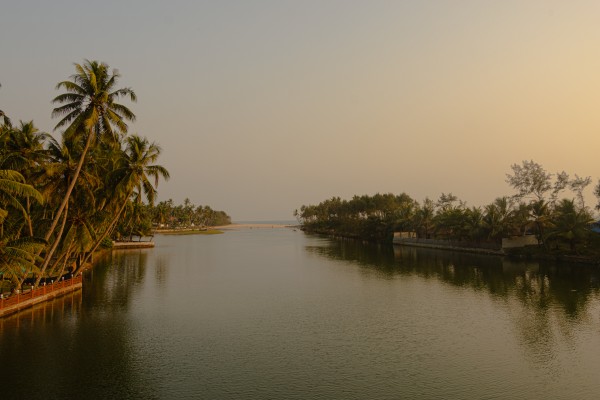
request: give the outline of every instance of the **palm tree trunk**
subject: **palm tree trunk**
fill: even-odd
[[[29,231],[29,236],[32,237],[33,237],[33,233],[32,222],[30,215],[30,199],[31,198],[27,197],[26,202],[26,209],[27,213],[26,217],[28,225]]]
[[[48,266],[52,256],[54,253],[60,242],[63,231],[66,224],[68,212],[68,206],[66,206],[63,215],[64,215],[62,224],[56,238],[53,243],[50,250],[48,252],[45,257],[41,268],[38,276],[35,282],[35,287],[37,288]]]
[[[73,241],[72,240],[68,247],[67,251],[65,254],[64,262],[62,263],[62,267],[60,271],[56,276],[59,278],[61,277],[63,273],[68,262],[72,247],[73,247]],[[53,267],[53,270],[58,265],[58,261]]]
[[[20,293],[22,290],[22,285],[24,282],[24,281],[29,273],[29,269],[27,272],[28,273],[24,273],[21,278],[20,278],[15,275],[14,280],[15,284],[16,282],[15,288],[15,292]]]
[[[59,264],[63,262],[64,259],[66,264],[67,260],[68,262],[69,250],[66,251],[66,252],[60,255],[52,265],[47,268],[48,274],[52,277],[56,271]]]
[[[77,167],[67,190],[60,206],[47,233],[46,232],[45,240],[48,241],[53,232],[57,225],[61,215],[67,204],[69,199],[77,180],[85,160],[85,158],[90,147],[94,134],[90,129],[90,131],[87,138],[86,143],[78,163]]]
[[[133,191],[133,187],[128,193],[121,207],[111,222],[108,227],[96,242],[89,253],[85,257],[82,263],[80,268],[77,269],[76,273],[78,274],[81,267],[84,266],[89,260],[102,242],[114,228],[126,206],[129,199]]]

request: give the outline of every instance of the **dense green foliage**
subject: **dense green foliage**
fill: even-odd
[[[404,193],[399,195],[383,194],[355,196],[350,200],[343,200],[335,196],[316,205],[305,205],[294,212],[304,229],[309,231],[382,242],[390,242],[395,231],[413,232],[418,238],[437,239],[468,242],[476,244],[497,243],[506,237],[529,234],[535,234],[540,244],[547,250],[559,248],[572,253],[579,253],[596,241],[596,234],[591,231],[593,220],[591,211],[584,203],[583,191],[591,182],[591,178],[581,178],[577,175],[572,179],[564,172],[549,175],[539,164],[532,161],[524,161],[522,165],[512,165],[512,174],[507,175],[507,182],[518,192],[513,197],[499,197],[491,203],[482,207],[469,207],[454,195],[442,193],[437,201],[429,199],[419,202]],[[570,190],[575,198],[558,200],[559,195],[565,190]],[[600,197],[600,182],[596,189],[596,195]]]
[[[53,101],[56,105],[51,114],[60,119],[55,129],[60,130],[60,140],[40,131],[30,122],[21,122],[13,126],[2,111],[0,130],[0,273],[3,281],[9,281],[12,289],[20,289],[25,280],[36,286],[47,277],[60,276],[67,272],[78,273],[90,259],[92,252],[102,246],[109,246],[118,226],[123,225],[128,232],[145,230],[143,212],[155,198],[159,178],[168,179],[170,174],[164,167],[155,164],[161,152],[160,146],[138,135],[129,135],[127,122],[135,121],[135,114],[117,100],[124,98],[135,101],[135,93],[129,88],[116,88],[120,74],[103,63],[87,60],[82,64],[75,64],[76,73],[67,80],[59,83],[57,89],[63,91]]]
[[[214,210],[209,206],[195,205],[186,197],[183,204],[175,205],[172,199],[160,202],[149,210],[152,220],[157,222],[160,229],[168,229],[205,228],[213,226],[231,225],[231,218],[226,212]]]

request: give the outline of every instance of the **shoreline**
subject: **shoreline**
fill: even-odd
[[[19,293],[6,298],[0,299],[0,318],[12,315],[17,314],[38,304],[45,303],[75,291],[82,289],[82,284],[83,278],[80,274],[78,277],[42,286],[24,293]]]
[[[234,224],[213,227],[214,229],[225,230],[231,230],[254,229],[273,229],[292,228],[296,228],[296,225],[282,224],[275,224],[263,223],[265,224],[257,223],[232,223]]]
[[[156,230],[155,234],[175,234],[196,233],[200,234],[204,232],[205,234],[218,233],[223,233],[218,231],[236,230],[253,229],[278,229],[289,228],[300,229],[299,225],[282,224],[256,223],[235,223],[227,225],[211,226],[205,231],[194,228],[170,229],[162,229]]]

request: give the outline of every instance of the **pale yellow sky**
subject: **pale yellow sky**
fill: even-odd
[[[160,143],[164,151],[161,161],[171,172],[172,180],[159,186],[161,199],[173,198],[177,203],[187,197],[197,204],[207,204],[230,213],[235,220],[290,219],[294,208],[330,197],[405,191],[419,201],[426,196],[437,198],[441,192],[452,192],[472,205],[482,205],[511,192],[503,180],[511,165],[532,158],[552,172],[563,171],[600,179],[600,166],[595,156],[600,140],[600,47],[599,1],[297,1],[161,2],[107,2],[101,12],[79,2],[14,2],[4,5],[0,20],[0,83],[0,108],[16,119],[33,119],[41,129],[51,130],[55,122],[49,119],[55,83],[73,73],[72,63],[88,58],[104,61],[122,72],[121,85],[135,88],[140,101],[131,107],[139,117],[132,130]]]

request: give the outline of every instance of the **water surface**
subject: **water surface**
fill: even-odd
[[[551,399],[593,399],[600,393],[600,320],[599,275],[595,268],[578,265],[545,265],[511,262],[500,258],[417,249],[376,246],[312,236],[290,229],[251,229],[217,235],[157,236],[155,249],[114,252],[86,274],[82,292],[0,322],[1,398],[270,399],[476,399],[542,398]]]

